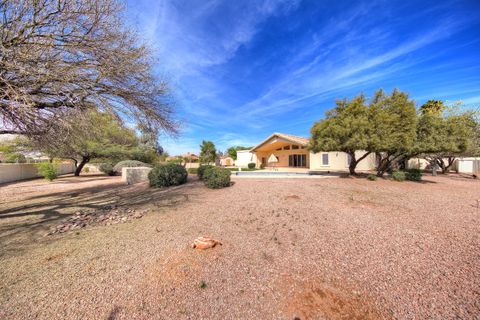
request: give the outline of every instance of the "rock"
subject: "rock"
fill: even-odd
[[[142,218],[143,215],[141,213],[138,212],[136,213],[132,216],[135,220],[136,219]]]
[[[212,238],[208,236],[202,236],[204,237],[199,237],[196,239],[195,239],[193,244],[192,247],[198,249],[204,249],[213,248],[217,245],[221,245],[223,244],[219,241]]]

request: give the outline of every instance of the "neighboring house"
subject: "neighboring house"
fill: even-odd
[[[255,162],[257,167],[276,168],[301,168],[308,169],[312,171],[344,171],[348,170],[349,162],[349,155],[343,152],[322,152],[314,153],[308,150],[307,146],[309,139],[302,137],[280,133],[274,133],[268,137],[243,155],[241,151],[237,151],[237,166],[244,166],[245,160],[249,157],[250,162]],[[375,170],[375,157],[372,153],[359,163],[356,168],[358,171]],[[364,151],[357,151],[357,158],[365,153]]]
[[[224,157],[220,157],[220,165],[223,166],[231,166],[235,165],[235,163],[234,159],[228,156],[222,156]]]
[[[198,162],[199,160],[199,156],[196,155],[192,153],[188,152],[187,153],[181,156],[181,157],[189,162]]]

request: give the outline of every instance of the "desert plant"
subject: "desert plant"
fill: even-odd
[[[422,177],[422,173],[420,169],[415,169],[411,168],[413,169],[408,169],[406,172],[406,180],[413,181],[421,181]]]
[[[256,164],[252,162],[253,163],[248,163],[248,168],[251,169],[255,168]]]
[[[396,171],[392,172],[391,176],[393,180],[400,182],[404,181],[406,178],[406,176],[404,172],[400,171]]]
[[[4,161],[6,163],[27,163],[26,158],[23,154],[19,153],[9,153],[11,154],[7,154]]]
[[[178,185],[186,183],[188,174],[186,169],[181,165],[170,163],[166,163],[155,167],[151,170],[148,176],[151,187],[165,187]]]
[[[88,167],[84,167],[83,171],[86,173],[89,173],[90,172],[90,168]]]
[[[206,169],[203,175],[203,179],[205,184],[208,188],[217,189],[226,187],[230,186],[230,177],[231,173],[230,170],[224,168],[218,167],[211,167]]]
[[[122,169],[124,167],[152,167],[150,164],[144,163],[140,161],[134,160],[126,160],[118,162],[113,168],[113,170],[117,175],[121,175]]]
[[[372,181],[376,181],[378,177],[375,175],[369,174],[367,177],[368,180]]]
[[[203,177],[206,169],[213,167],[212,165],[200,165],[197,171],[197,175],[200,180],[203,180]]]
[[[114,176],[115,174],[114,167],[109,163],[102,163],[101,165],[100,163],[99,170],[102,172],[110,176]]]
[[[57,176],[57,168],[55,164],[47,162],[43,162],[36,165],[38,171],[45,179],[49,181],[53,181]]]

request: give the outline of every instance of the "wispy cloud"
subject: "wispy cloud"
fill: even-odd
[[[195,151],[203,138],[213,140],[221,150],[231,145],[252,145],[273,131],[287,130],[294,134],[306,134],[312,122],[322,116],[324,110],[332,105],[334,99],[381,87],[399,86],[402,90],[413,91],[419,99],[444,93],[443,98],[458,97],[463,91],[469,101],[474,101],[479,96],[478,56],[472,52],[478,51],[480,32],[472,32],[478,24],[480,16],[475,10],[467,10],[462,2],[423,3],[372,1],[362,1],[348,7],[341,4],[277,0],[248,1],[196,0],[145,0],[133,1],[128,5],[133,19],[150,43],[155,47],[162,73],[167,74],[176,96],[180,116],[185,123],[182,137],[178,141],[164,140],[164,145],[175,152]]]

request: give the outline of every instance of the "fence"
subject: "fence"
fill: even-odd
[[[0,184],[3,183],[11,182],[28,179],[39,177],[41,176],[38,172],[36,165],[28,163],[22,164],[0,164]],[[57,171],[59,175],[67,174],[74,172],[75,168],[73,163],[61,163],[57,165]]]

